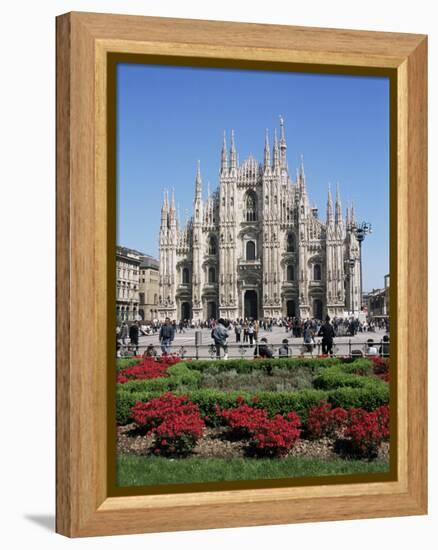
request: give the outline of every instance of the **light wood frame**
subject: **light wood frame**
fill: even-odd
[[[340,30],[70,12],[57,18],[57,508],[56,531],[70,537],[290,523],[297,522],[427,514],[427,122],[427,37],[421,35]],[[180,57],[215,58],[352,67],[378,67],[395,69],[397,76],[397,327],[397,481],[153,495],[109,497],[107,489],[107,322],[106,253],[107,226],[106,65],[108,52],[140,53]]]

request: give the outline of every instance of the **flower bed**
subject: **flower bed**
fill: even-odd
[[[188,456],[203,437],[205,426],[219,430],[222,436],[241,442],[247,456],[277,458],[287,456],[302,438],[310,442],[329,441],[333,448],[348,457],[372,459],[376,456],[381,444],[389,438],[389,385],[384,381],[389,362],[363,359],[343,363],[337,359],[325,359],[318,365],[317,360],[307,360],[309,369],[313,372],[313,388],[293,391],[223,391],[202,387],[204,367],[199,363],[207,363],[210,370],[213,366],[222,373],[229,369],[231,361],[180,361],[176,358],[168,357],[161,361],[148,358],[137,364],[131,364],[119,371],[116,408],[117,422],[122,425],[135,421],[138,433],[153,439],[151,449],[154,454],[170,457]],[[266,370],[274,363],[291,372],[296,368],[303,368],[303,359],[265,360],[238,362],[232,367],[238,372],[247,373]]]

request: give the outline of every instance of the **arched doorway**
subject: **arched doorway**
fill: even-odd
[[[286,304],[287,312],[287,317],[295,317],[296,315],[296,310],[295,301],[293,300],[287,300]]]
[[[318,299],[314,299],[313,302],[313,317],[317,319],[322,320],[323,314],[323,307],[322,300]]]
[[[183,302],[181,305],[181,320],[183,320],[187,319],[187,320],[191,319],[191,308],[189,303],[187,302]]]
[[[255,290],[246,290],[244,298],[244,314],[245,318],[249,318],[256,319],[258,318],[258,301],[257,294]]]
[[[217,315],[217,313],[216,302],[212,301],[208,301],[210,302],[207,302],[207,319],[216,319]]]

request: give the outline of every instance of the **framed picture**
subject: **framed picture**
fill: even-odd
[[[427,269],[427,38],[419,35],[80,13],[70,13],[57,19],[57,532],[73,537],[421,514],[427,513]]]

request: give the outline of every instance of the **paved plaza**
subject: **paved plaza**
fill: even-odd
[[[215,354],[211,348],[213,342],[210,329],[194,329],[188,328],[182,333],[177,329],[171,352],[179,354],[183,353],[187,357],[209,358]],[[286,334],[285,327],[273,327],[272,332],[263,329],[259,330],[259,339],[266,337],[273,350],[274,356],[277,356],[279,347],[284,338],[288,339],[291,356],[298,356],[303,354],[308,356],[321,354],[320,337],[315,338],[315,346],[311,354],[303,348],[303,338],[294,338],[289,330]],[[343,336],[334,338],[334,355],[350,355],[351,351],[358,350],[364,352],[367,339],[373,339],[378,349],[382,339],[385,334],[385,330],[376,329],[376,331],[359,333],[355,337]],[[237,358],[244,357],[251,358],[254,353],[254,347],[250,348],[249,343],[236,343],[236,337],[233,328],[229,331],[228,346],[228,356]],[[158,353],[161,354],[158,333],[147,336],[141,336],[139,340],[140,348],[141,355],[151,342],[156,348]],[[200,332],[201,343],[196,350],[195,341],[195,332]]]

